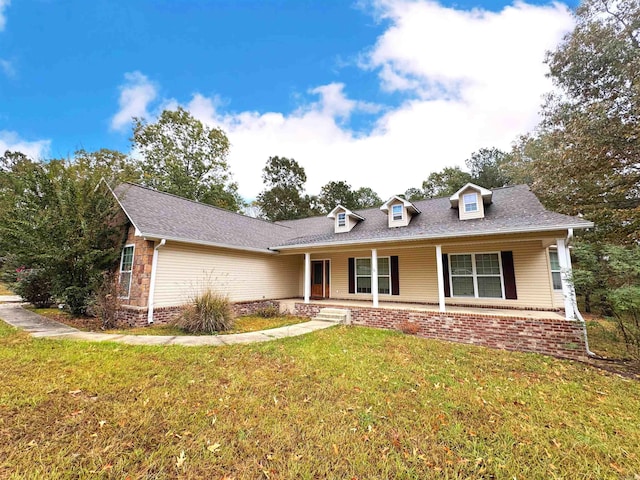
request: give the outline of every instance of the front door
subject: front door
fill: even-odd
[[[314,298],[328,298],[330,290],[330,260],[315,260],[311,262],[311,296]]]

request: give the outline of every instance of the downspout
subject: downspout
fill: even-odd
[[[151,271],[151,275],[149,291],[148,306],[148,324],[153,324],[154,320],[153,318],[154,310],[154,298],[156,278],[157,267],[158,257],[158,250],[166,244],[166,239],[162,239],[154,248]]]
[[[571,282],[571,295],[574,311],[577,318],[582,324],[585,344],[586,351],[588,356],[593,357],[597,357],[599,356],[590,350],[589,345],[586,326],[586,322],[578,309],[577,300],[575,289],[573,282]],[[574,233],[572,228],[569,227],[566,241],[567,247],[567,263],[571,271],[572,276],[573,274],[570,252],[568,246],[572,241],[574,237]]]

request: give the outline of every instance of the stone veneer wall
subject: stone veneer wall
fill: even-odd
[[[136,237],[134,226],[130,224],[126,241],[126,245],[134,244],[134,253],[130,293],[128,299],[122,299],[122,303],[128,306],[143,307],[147,306],[150,284],[154,246],[154,242],[145,240],[141,237]]]
[[[587,357],[583,326],[580,322],[554,319],[536,319],[514,316],[505,317],[467,313],[446,313],[392,309],[380,309],[361,307],[350,307],[352,324],[387,329],[401,329],[408,323],[417,326],[417,336],[515,351],[532,352],[570,359],[582,360]],[[320,305],[295,303],[295,313],[302,316],[315,317],[322,308],[347,308],[339,305]]]

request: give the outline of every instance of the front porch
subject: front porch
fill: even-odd
[[[335,299],[316,299],[310,298],[308,304],[324,308],[338,308],[343,309],[366,308],[376,308],[382,310],[401,310],[411,312],[422,312],[487,316],[492,317],[501,317],[535,319],[565,320],[564,312],[560,311],[503,308],[477,307],[446,305],[446,312],[440,312],[439,305],[424,303],[394,302],[379,302],[377,307],[373,307],[372,302],[365,300]],[[279,300],[282,311],[294,312],[296,303],[305,303],[302,298]]]
[[[340,309],[346,312],[347,323],[357,325],[395,330],[412,333],[422,337],[508,350],[539,353],[558,357],[582,360],[587,357],[586,342],[584,324],[578,320],[567,320],[562,312],[550,311],[453,306],[447,306],[446,312],[440,311],[438,305],[386,302],[373,307],[369,301],[328,299],[320,300],[310,300],[306,303],[300,299],[279,300],[281,310],[314,318],[324,309]]]

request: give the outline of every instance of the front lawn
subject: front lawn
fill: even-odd
[[[7,285],[0,282],[0,295],[15,295],[15,293],[8,289]]]
[[[339,326],[308,335],[259,344],[212,347],[146,347],[33,338],[0,323],[0,478],[294,478],[635,478],[640,472],[640,383],[580,364],[532,354],[513,353],[422,339],[389,331]]]

